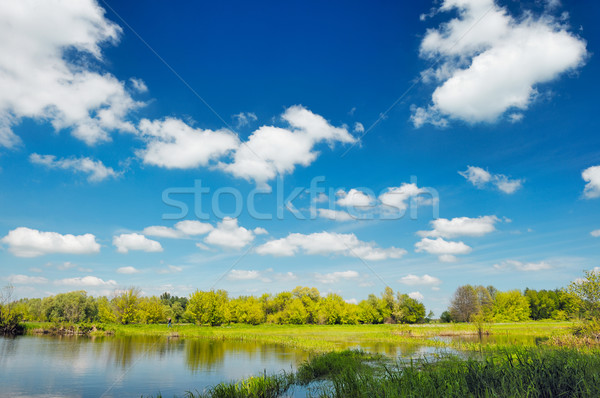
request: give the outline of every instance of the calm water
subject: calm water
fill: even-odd
[[[198,339],[171,339],[163,337],[77,337],[22,336],[15,338],[0,338],[0,397],[134,397],[162,393],[164,397],[181,396],[187,391],[200,391],[219,382],[237,380],[253,375],[291,370],[308,357],[307,352],[278,345],[247,342],[225,341],[214,341]],[[433,353],[434,349],[417,345],[374,344],[361,344],[362,349],[395,357],[419,357]],[[298,388],[292,393],[297,396],[305,396],[305,391]],[[356,348],[358,344],[348,343],[344,347]]]

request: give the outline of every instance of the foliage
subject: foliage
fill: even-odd
[[[497,293],[493,306],[492,311],[493,320],[496,322],[518,322],[528,320],[530,316],[530,310],[529,303],[526,297],[522,295],[519,290],[512,290],[510,291]]]
[[[184,317],[197,324],[207,324],[211,326],[221,325],[227,322],[230,318],[230,314],[228,302],[228,296],[226,291],[220,290],[215,291],[213,290],[205,292],[198,290],[191,295]]]
[[[576,296],[581,300],[584,313],[588,318],[600,318],[600,271],[596,270],[592,270],[590,271],[584,271],[584,276],[585,277],[571,283],[568,288],[568,291]]]
[[[0,334],[7,335],[14,335],[23,333],[24,329],[23,325],[21,323],[23,316],[21,312],[16,309],[14,304],[12,301],[13,287],[9,285],[0,290]]]

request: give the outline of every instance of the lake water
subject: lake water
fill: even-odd
[[[220,382],[238,380],[249,376],[295,369],[298,364],[308,358],[308,352],[279,345],[250,342],[220,341],[158,337],[69,337],[44,336],[21,336],[14,338],[0,338],[0,397],[137,397],[162,393],[163,397],[181,396],[187,391],[201,391]],[[433,348],[416,345],[399,345],[380,343],[367,344],[362,343],[360,348],[394,357],[421,357],[435,353]],[[305,396],[305,390],[297,388],[291,393],[296,396]],[[345,347],[356,348],[358,344],[346,343]]]

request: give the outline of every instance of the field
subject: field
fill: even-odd
[[[479,348],[479,330],[475,325],[463,323],[447,324],[399,325],[271,325],[267,324],[255,326],[245,325],[234,325],[215,327],[205,327],[188,324],[177,324],[170,328],[163,324],[147,325],[103,325],[90,335],[114,334],[116,336],[166,336],[188,338],[228,339],[243,341],[255,341],[285,345],[316,352],[338,351],[367,342],[374,343],[397,343],[414,344],[443,347],[448,346],[463,349]],[[486,346],[534,345],[538,342],[557,336],[568,335],[573,322],[549,322],[538,321],[532,322],[497,324],[487,324],[482,328],[483,342]],[[56,328],[55,324],[30,322],[25,325],[28,333]]]

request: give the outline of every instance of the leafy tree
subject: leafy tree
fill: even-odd
[[[424,322],[426,311],[425,306],[420,302],[410,297],[406,294],[397,293],[397,301],[394,306],[394,310],[393,314],[395,322],[414,324],[412,323]]]
[[[584,271],[584,277],[571,283],[568,288],[568,291],[576,296],[581,300],[582,310],[587,317],[597,319],[600,315],[600,270],[595,269],[590,271]]]
[[[166,320],[165,311],[165,307],[158,298],[154,297],[149,298],[141,298],[138,305],[136,320],[141,323],[152,324],[163,322]]]
[[[117,323],[117,316],[114,304],[109,301],[106,297],[101,297],[97,299],[98,311],[98,318],[100,322],[105,323]]]
[[[378,309],[379,300],[374,294],[370,294],[367,300],[363,300],[359,303],[357,311],[357,318],[358,322],[365,324],[379,324],[383,322],[383,318],[382,315]]]
[[[140,289],[138,288],[132,287],[118,294],[112,301],[114,305],[114,309],[116,314],[116,320],[123,324],[136,323],[138,316],[138,310],[140,299]]]
[[[444,311],[440,316],[440,321],[443,323],[449,323],[453,321],[452,317],[449,311]]]
[[[198,324],[208,324],[212,326],[224,324],[230,320],[230,315],[228,297],[227,292],[223,290],[213,290],[205,292],[198,290],[190,296],[186,312],[185,317]]]
[[[493,309],[493,320],[497,322],[519,322],[528,320],[530,316],[530,310],[529,303],[526,297],[522,295],[519,290],[512,290],[510,291],[497,293]]]

